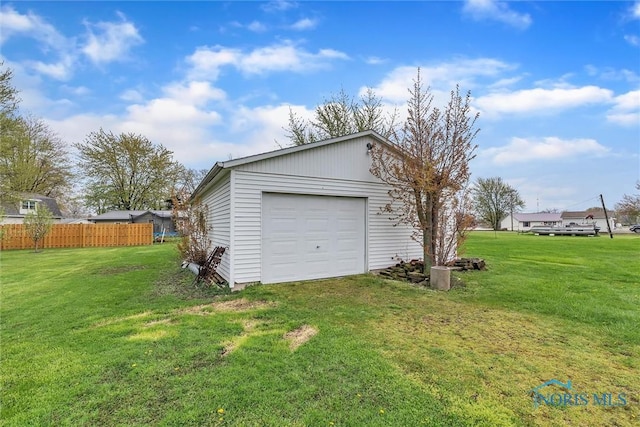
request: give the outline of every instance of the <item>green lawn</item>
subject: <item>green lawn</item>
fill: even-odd
[[[307,426],[604,425],[637,425],[640,418],[640,236],[588,237],[552,237],[483,232],[473,233],[466,246],[466,255],[486,258],[488,271],[456,274],[465,283],[446,293],[426,290],[368,275],[321,281],[252,287],[228,296],[190,288],[191,274],[178,268],[177,252],[171,244],[124,248],[0,252],[1,425],[172,425]],[[587,396],[589,404],[535,407],[529,390],[551,379],[573,382],[572,393]],[[611,407],[595,405],[591,394],[624,394],[626,405]],[[294,346],[286,334],[294,331],[308,332]],[[551,385],[549,393],[566,393]]]

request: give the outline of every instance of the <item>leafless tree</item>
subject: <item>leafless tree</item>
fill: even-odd
[[[470,92],[463,98],[457,88],[451,91],[449,103],[442,109],[433,106],[433,96],[429,87],[424,89],[419,70],[409,91],[408,116],[401,130],[393,135],[391,146],[377,145],[372,151],[371,173],[391,187],[389,193],[391,200],[384,209],[396,222],[410,225],[415,231],[412,237],[423,246],[424,272],[428,275],[431,265],[443,265],[452,258],[453,245],[449,243],[454,235],[456,246],[464,237],[465,222],[470,217],[463,211],[468,205],[467,196],[461,197],[461,193],[467,186],[470,176],[469,161],[475,157],[473,141],[479,130],[474,127],[479,114],[472,114],[470,107]]]

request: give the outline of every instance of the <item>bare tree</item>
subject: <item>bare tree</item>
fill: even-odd
[[[37,209],[34,211],[27,213],[24,219],[24,226],[27,234],[34,242],[34,252],[38,252],[38,243],[50,232],[53,222],[52,213],[46,206],[38,204]]]
[[[385,115],[381,99],[377,97],[372,89],[368,88],[366,92],[357,101],[350,97],[342,90],[316,107],[313,120],[307,121],[290,110],[288,127],[285,129],[287,136],[293,145],[301,145],[315,142],[320,140],[338,137],[367,130],[373,130],[387,138],[396,130],[397,113],[395,110]]]
[[[449,101],[443,110],[433,107],[433,96],[429,88],[424,89],[419,68],[413,86],[409,89],[408,116],[401,130],[393,136],[391,148],[379,145],[372,150],[372,174],[391,187],[389,194],[392,200],[384,208],[395,221],[412,226],[415,231],[412,237],[423,246],[424,272],[428,274],[432,265],[444,265],[451,257],[451,246],[443,243],[454,230],[463,228],[464,224],[457,221],[467,217],[460,209],[467,203],[456,202],[456,198],[466,187],[470,176],[469,161],[475,157],[474,152],[477,146],[472,143],[478,131],[474,126],[478,116],[470,112],[470,92],[464,98],[460,96],[458,87],[451,92]],[[457,242],[465,236],[460,232]]]
[[[475,213],[479,221],[489,224],[495,230],[499,230],[502,219],[508,215],[515,212],[519,212],[525,205],[518,192],[518,191],[505,182],[499,177],[494,177],[490,178],[478,178],[472,189],[472,194]]]
[[[618,202],[615,206],[616,211],[619,216],[624,217],[625,222],[634,223],[638,223],[640,220],[640,193],[634,195],[629,195],[625,194],[620,202]],[[635,188],[640,191],[640,181],[636,182]]]
[[[181,240],[177,245],[177,249],[183,260],[197,264],[201,266],[205,264],[211,244],[209,237],[209,233],[212,228],[207,224],[208,210],[207,205],[203,205],[199,200],[191,200],[188,198],[182,198],[174,197],[172,204],[173,208],[172,212],[177,231],[181,234]]]

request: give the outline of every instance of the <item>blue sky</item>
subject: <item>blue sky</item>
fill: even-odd
[[[209,168],[217,161],[270,151],[288,143],[284,134],[289,108],[307,118],[316,105],[341,89],[356,97],[370,86],[390,110],[396,105],[404,115],[407,90],[420,66],[423,79],[431,88],[440,106],[456,83],[473,94],[473,108],[480,112],[477,158],[472,161],[472,178],[500,176],[518,190],[525,200],[528,213],[549,208],[576,210],[598,205],[600,193],[611,207],[625,194],[635,193],[634,184],[640,177],[640,1],[577,2],[472,0],[435,2],[308,2],[167,2],[3,2],[0,8],[0,57],[14,72],[14,84],[21,92],[22,108],[45,120],[69,144],[82,141],[88,133],[103,128],[112,132],[136,132],[173,150],[175,158],[190,168]]]

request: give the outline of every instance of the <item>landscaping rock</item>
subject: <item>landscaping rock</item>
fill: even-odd
[[[414,283],[418,283],[424,281],[427,277],[426,275],[420,272],[412,271],[411,271],[407,273],[407,276],[410,281]]]
[[[429,276],[423,273],[424,263],[420,260],[415,259],[407,262],[402,261],[386,269],[378,271],[378,274],[390,280],[405,281],[410,282],[419,286],[429,287],[433,280],[430,280]],[[486,270],[486,264],[483,258],[460,258],[453,261],[446,266],[451,270],[460,271]],[[451,285],[457,285],[459,281],[457,281],[451,278]]]

